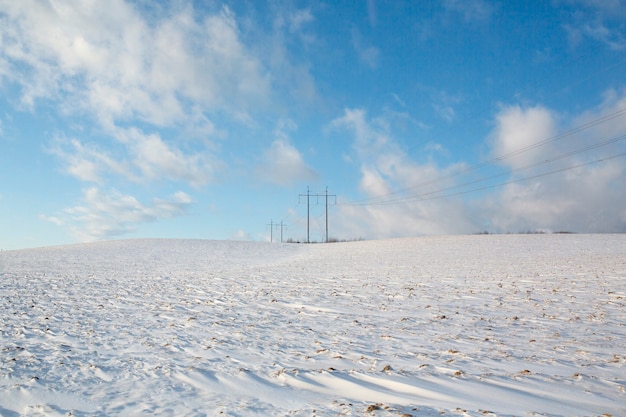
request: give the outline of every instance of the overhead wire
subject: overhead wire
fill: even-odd
[[[386,198],[401,194],[446,180],[451,179],[460,175],[465,175],[478,170],[487,166],[495,164],[548,144],[571,136],[578,133],[619,117],[626,115],[626,107],[610,114],[598,118],[568,130],[539,141],[532,144],[468,167],[463,168],[456,170],[449,174],[408,187],[379,196],[356,200],[349,202],[342,203],[342,205],[369,205],[384,204],[388,201],[402,201],[407,197],[390,200],[384,200]],[[625,137],[621,137],[617,139],[611,139],[596,145],[591,145],[573,153],[578,153],[593,149],[599,146],[603,146],[623,139]],[[492,178],[491,177],[473,181],[471,183],[484,181]],[[546,161],[531,165],[534,166],[544,164]],[[429,194],[437,193],[436,191],[428,193]],[[558,157],[554,160],[563,159]],[[460,186],[455,186],[452,188],[457,188]]]
[[[548,164],[582,153],[605,146],[621,141],[626,139],[626,135],[621,135],[602,142],[587,146],[546,159],[504,172],[447,187],[428,192],[398,198],[391,200],[382,200],[378,202],[362,203],[355,202],[351,203],[343,203],[342,205],[352,206],[375,205],[388,205],[425,199],[425,197],[439,198],[443,196],[436,196],[436,194],[455,189],[509,175],[516,174],[522,171]],[[568,168],[554,171],[554,173],[562,172]],[[490,187],[486,186],[479,189],[479,191]],[[579,167],[578,164],[571,169]],[[598,162],[601,160],[593,161],[593,163]],[[624,154],[618,154],[619,157]],[[613,159],[611,156],[607,158]],[[458,195],[457,193],[452,195]]]
[[[500,183],[477,188],[469,190],[465,190],[450,194],[410,200],[405,201],[407,202],[413,202],[444,198],[461,195],[503,186],[526,181],[551,175],[575,169],[594,164],[626,156],[626,152],[616,154],[601,158],[591,161],[543,173],[527,177],[515,179]]]
[[[623,116],[626,112],[626,109],[622,109],[616,112],[589,122],[582,125],[528,146],[474,165],[456,170],[446,175],[409,187],[402,188],[388,193],[384,195],[354,200],[343,204],[360,205],[366,205],[368,201],[376,205],[375,201],[396,195],[403,194],[409,191],[472,172],[484,167],[494,164],[513,157],[519,154],[580,132],[612,119]],[[601,66],[598,70],[588,74],[583,78],[579,78],[573,86],[579,85],[597,75],[606,72],[623,64],[626,60],[626,56],[609,65]],[[583,54],[569,60],[559,68],[552,71],[547,78],[549,78],[561,70],[587,57],[595,55],[601,48],[595,48],[593,53],[589,53]],[[483,114],[488,111],[484,109],[457,123],[453,126],[446,130],[451,131]],[[545,82],[545,77],[540,81],[536,81],[527,88],[535,87]],[[520,94],[516,93],[507,98],[504,102],[510,101]],[[414,145],[407,148],[407,150],[414,149],[417,145]],[[568,85],[568,90],[573,85]]]

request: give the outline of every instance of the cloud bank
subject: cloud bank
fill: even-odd
[[[431,163],[416,163],[396,142],[389,127],[391,121],[384,116],[368,118],[364,109],[346,109],[344,115],[330,123],[333,129],[343,129],[352,135],[354,153],[353,160],[360,165],[361,175],[360,187],[365,198],[340,205],[337,233],[342,236],[379,237],[489,232],[498,233],[514,233],[532,231],[607,232],[626,232],[626,196],[620,190],[626,189],[626,130],[623,114],[626,109],[626,91],[609,91],[603,104],[594,109],[567,119],[546,107],[512,105],[501,108],[494,118],[494,128],[485,142],[489,147],[490,163],[470,167],[463,163],[441,166]],[[428,152],[428,144],[422,151]]]
[[[50,218],[53,222],[67,225],[81,241],[88,242],[124,235],[135,231],[137,226],[144,223],[154,222],[160,219],[174,217],[184,214],[192,203],[191,198],[183,192],[178,192],[164,199],[154,199],[148,204],[143,204],[132,196],[121,194],[115,190],[104,192],[95,186],[84,191],[83,204],[65,209],[61,218]]]

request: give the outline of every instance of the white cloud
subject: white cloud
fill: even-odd
[[[414,235],[472,233],[484,230],[495,232],[520,232],[542,230],[586,232],[626,232],[626,198],[622,190],[626,189],[626,157],[611,158],[626,153],[626,146],[623,140],[577,153],[581,149],[626,135],[624,114],[580,131],[575,129],[626,108],[626,92],[608,91],[601,106],[573,117],[567,124],[553,111],[542,106],[527,107],[513,106],[503,108],[495,118],[494,129],[487,139],[493,160],[499,164],[490,171],[480,171],[471,177],[459,172],[466,172],[464,165],[438,167],[431,163],[420,164],[412,160],[395,144],[391,120],[384,120],[384,116],[369,119],[364,110],[350,109],[330,124],[333,129],[345,129],[352,134],[355,152],[349,159],[361,165],[360,189],[365,196],[352,204],[340,204],[334,223],[340,225],[333,228],[340,238],[375,238]],[[497,179],[501,186],[489,188],[493,182],[472,182],[495,174],[504,174]],[[558,135],[569,130],[574,133],[566,135]],[[553,170],[563,170],[559,173],[549,174]],[[488,187],[480,192],[471,190]],[[605,162],[591,163],[604,158]],[[534,146],[543,141],[543,146]]]
[[[380,49],[376,47],[371,45],[367,45],[363,40],[361,34],[355,26],[351,31],[352,37],[352,44],[355,50],[360,61],[372,69],[376,69],[378,67],[380,58]]]
[[[575,12],[568,13],[572,20],[563,25],[569,35],[570,42],[577,45],[583,38],[589,38],[604,44],[615,50],[622,50],[626,49],[626,39],[623,32],[623,22],[626,17],[626,3],[621,0],[558,0],[555,5],[563,4],[575,7]]]
[[[458,96],[452,95],[444,91],[440,91],[429,89],[432,101],[432,106],[436,114],[442,119],[451,124],[456,119],[457,115],[455,108],[457,106],[462,102],[462,98]]]
[[[368,195],[374,197],[384,197],[388,195],[391,191],[387,183],[378,170],[374,168],[362,167],[362,176],[359,188]]]
[[[280,33],[281,31],[286,30],[291,34],[296,35],[302,35],[307,25],[315,20],[315,18],[310,8],[295,9],[286,4],[276,4],[272,6],[273,20],[273,24],[274,30]]]
[[[211,14],[193,7],[191,2],[174,2],[162,7],[151,7],[151,13],[143,13],[141,4],[118,0],[107,2],[82,2],[60,1],[51,3],[28,0],[17,2],[0,0],[4,14],[0,14],[0,77],[20,86],[23,104],[32,108],[40,98],[55,100],[62,111],[72,114],[82,113],[94,117],[106,128],[116,125],[140,122],[158,127],[185,126],[189,124],[191,115],[210,114],[216,122],[225,120],[252,124],[251,115],[261,108],[284,105],[286,98],[312,102],[316,97],[315,85],[307,61],[295,62],[289,48],[302,48],[302,43],[295,45],[292,33],[303,34],[307,23],[315,19],[310,9],[280,12],[287,24],[279,25],[272,34],[247,24],[242,34],[237,18],[226,5],[220,12]]]
[[[0,85],[9,84],[19,95],[23,106],[33,111],[42,103],[56,107],[60,120],[83,127],[92,121],[98,122],[83,136],[61,131],[47,149],[61,161],[64,172],[81,181],[112,188],[116,183],[130,181],[141,185],[155,181],[178,182],[198,186],[213,182],[226,165],[219,160],[217,139],[228,139],[230,129],[258,127],[257,112],[291,104],[293,99],[299,102],[315,100],[316,92],[307,61],[294,62],[291,49],[316,40],[306,33],[307,24],[315,19],[310,9],[284,11],[286,25],[266,32],[250,20],[239,19],[226,5],[216,12],[203,7],[195,9],[191,1],[175,1],[157,6],[123,0],[78,2],[62,0],[52,2],[0,0]],[[113,196],[109,204],[96,204],[97,197],[105,198],[93,187],[85,198],[86,204],[69,209],[75,217],[86,213],[76,225],[85,225],[85,236],[106,236],[132,230],[133,219],[117,224],[111,220],[117,206],[112,203],[138,204],[120,196]],[[285,138],[277,138],[265,155],[273,168],[267,179],[284,184],[289,180],[314,178],[316,173],[304,163],[301,153]],[[103,217],[103,230],[97,231],[97,222],[88,221],[87,216]]]
[[[443,3],[444,7],[448,10],[461,14],[466,21],[484,21],[489,19],[494,12],[492,3],[490,3],[484,0],[444,0]]]
[[[66,209],[63,211],[64,223],[69,225],[70,229],[77,238],[85,242],[110,238],[135,231],[137,225],[156,221],[163,218],[175,217],[185,214],[192,201],[188,195],[180,190],[167,199],[153,199],[149,205],[144,205],[133,196],[121,194],[115,191],[105,193],[95,186],[84,191],[83,204]]]
[[[103,176],[109,173],[114,173],[122,176],[126,179],[136,181],[137,179],[131,172],[130,168],[127,162],[121,161],[115,158],[105,151],[101,149],[95,144],[85,144],[76,139],[68,139],[58,136],[48,150],[59,158],[63,164],[66,172],[81,181],[99,183],[103,181]]]
[[[158,133],[146,134],[135,128],[125,130],[117,130],[117,137],[127,148],[133,164],[141,173],[141,177],[151,181],[164,179],[187,182],[194,186],[203,185],[213,180],[215,173],[222,166],[221,162],[215,160],[207,149],[195,152],[185,152],[174,143],[167,143]]]
[[[614,161],[577,169],[562,175],[507,185],[501,192],[486,200],[482,206],[483,211],[490,214],[489,220],[495,232],[520,232],[538,230],[585,232],[626,232],[626,209],[624,198],[619,190],[626,189],[625,172],[623,161]]]
[[[626,49],[626,39],[621,32],[609,26],[602,22],[589,22],[578,28],[583,35],[607,45],[614,50],[622,50]]]
[[[446,149],[439,143],[434,142],[430,141],[424,146],[424,150],[428,152],[444,154],[445,155],[449,155],[449,153],[447,149]]]
[[[62,226],[63,225],[63,221],[57,217],[55,216],[49,216],[45,215],[41,214],[43,215],[39,215],[39,219],[44,221],[52,223],[58,226]]]
[[[619,89],[610,89],[604,92],[602,102],[598,107],[586,111],[575,117],[572,123],[574,125],[579,126],[591,123],[596,120],[602,118],[611,118],[608,121],[599,125],[595,129],[595,135],[599,131],[602,135],[611,136],[617,136],[626,133],[626,124],[624,121],[625,117],[622,112],[616,118],[611,116],[626,109],[626,87]]]
[[[56,102],[62,114],[89,115],[99,121],[104,132],[110,134],[98,146],[76,139],[52,144],[51,151],[60,158],[67,172],[82,181],[101,182],[109,174],[121,175],[132,181],[161,180],[186,181],[193,185],[206,184],[214,178],[215,169],[222,166],[208,148],[207,135],[223,136],[207,116],[207,112],[223,112],[236,121],[249,109],[267,102],[270,92],[270,80],[261,63],[243,44],[232,12],[225,6],[220,13],[198,17],[189,2],[176,10],[173,6],[160,16],[157,11],[149,22],[136,5],[122,0],[107,2],[41,2],[27,0],[20,2],[1,2],[3,13],[0,17],[0,59],[10,68],[3,72],[5,78],[21,87],[23,104],[31,107],[42,97]],[[188,136],[198,141],[194,144],[175,143],[156,134],[145,134],[138,128],[124,127],[146,122],[154,127],[173,126],[189,129]]]
[[[496,127],[492,135],[492,152],[494,157],[511,156],[501,161],[506,165],[516,169],[537,161],[547,155],[546,147],[537,148],[515,155],[511,154],[553,137],[557,132],[555,116],[546,108],[539,106],[524,109],[518,106],[512,106],[503,109],[496,117]]]
[[[123,180],[138,183],[145,183],[165,180],[183,182],[196,186],[211,182],[224,164],[214,158],[210,149],[205,146],[195,144],[197,151],[184,151],[180,144],[164,140],[158,133],[146,134],[135,128],[123,129],[116,129],[112,134],[119,141],[113,147],[109,146],[106,150],[94,143],[86,144],[77,139],[57,138],[49,150],[61,160],[67,173],[84,182],[105,183],[113,175],[120,176]]]
[[[399,97],[396,93],[392,93],[392,97],[396,103],[398,103],[401,107],[406,108],[406,102]]]
[[[457,233],[469,233],[475,230],[460,199],[439,199],[427,200],[412,197],[426,194],[433,191],[435,185],[441,188],[453,185],[451,180],[442,180],[449,172],[460,168],[456,165],[442,170],[431,164],[419,164],[412,160],[398,147],[393,138],[392,129],[393,117],[382,116],[368,119],[365,111],[361,109],[345,109],[344,115],[331,123],[332,129],[343,129],[352,133],[354,142],[353,146],[355,154],[352,159],[361,165],[361,178],[359,186],[365,196],[361,202],[353,205],[340,205],[338,217],[334,222],[340,225],[334,228],[341,238],[374,238],[430,234]]]
[[[231,237],[232,240],[245,241],[247,241],[252,240],[249,233],[245,231],[240,229],[235,232]]]
[[[262,165],[257,168],[258,175],[264,180],[282,186],[288,186],[298,181],[313,181],[317,176],[316,172],[306,164],[302,155],[294,146],[284,138],[274,140],[269,148],[265,151]]]
[[[438,104],[434,103],[433,107],[436,113],[444,120],[449,123],[453,122],[456,116],[455,108],[449,105],[442,104]]]
[[[377,21],[377,11],[376,7],[375,0],[367,0],[367,12],[369,23],[372,28],[376,27]]]
[[[532,170],[513,171],[511,178],[515,181],[559,170],[563,172],[508,184],[485,200],[482,209],[489,217],[495,232],[513,232],[542,229],[558,231],[593,232],[626,232],[626,199],[620,190],[626,189],[626,157],[612,158],[625,152],[626,148],[622,140],[580,152],[576,151],[608,141],[626,134],[626,126],[623,122],[624,116],[616,117],[570,135],[553,136],[557,128],[557,119],[551,111],[541,107],[528,108],[510,107],[500,113],[495,131],[494,154],[503,153],[520,149],[544,139],[555,138],[545,145],[505,161],[513,170],[521,168],[526,164],[536,165],[571,152],[571,156]],[[612,91],[605,95],[606,99],[602,105],[573,118],[571,123],[558,129],[563,132],[595,122],[624,108],[626,94]],[[607,161],[593,163],[603,159]]]
[[[381,150],[395,145],[389,141],[388,122],[385,118],[377,118],[371,121],[367,121],[367,112],[363,109],[344,109],[344,115],[332,121],[330,125],[332,129],[347,129],[354,135],[353,148],[361,160],[368,160],[378,155]]]
[[[342,239],[399,237],[427,235],[441,235],[459,233],[472,233],[476,231],[476,225],[470,220],[467,212],[459,201],[448,200],[445,204],[435,201],[429,201],[418,203],[383,206],[372,205],[366,206],[342,206],[333,223],[338,224],[334,228]]]
[[[281,97],[281,101],[277,106],[286,106],[295,100],[300,105],[314,102],[318,98],[314,79],[310,71],[310,64],[306,58],[307,54],[302,52],[316,43],[316,36],[311,32],[306,30],[308,23],[315,19],[310,9],[293,10],[281,3],[281,7],[273,10],[275,14],[271,33],[254,32],[257,39],[255,50],[258,56],[262,57],[263,63],[269,70],[269,75],[275,93]]]
[[[298,181],[316,180],[317,176],[316,172],[306,164],[303,156],[297,148],[291,144],[289,137],[290,133],[297,130],[297,125],[290,119],[285,118],[278,121],[274,134],[276,138],[264,153],[260,164],[256,169],[256,175],[263,180],[275,184],[283,186],[288,186]]]
[[[314,21],[314,17],[310,9],[306,9],[296,10],[289,15],[289,31],[292,33],[298,33],[302,30],[305,25]]]
[[[26,0],[3,5],[6,16],[1,22],[3,26],[3,54],[12,62],[27,66],[31,71],[13,71],[13,80],[22,86],[24,102],[31,105],[37,98],[63,95],[88,112],[97,115],[104,124],[137,118],[155,125],[169,125],[186,120],[187,102],[200,103],[209,109],[225,109],[231,112],[265,102],[269,92],[269,77],[264,73],[263,66],[242,44],[233,14],[226,7],[218,15],[206,15],[202,21],[195,20],[192,6],[170,11],[167,17],[159,16],[152,22],[148,22],[137,8],[121,0],[106,2],[67,2],[44,3]]]
[[[626,3],[622,0],[559,0],[555,2],[581,6],[596,11],[606,17],[610,17],[618,19],[626,16]]]

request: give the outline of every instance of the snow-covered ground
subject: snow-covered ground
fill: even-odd
[[[134,240],[0,252],[0,415],[139,415],[318,416],[331,415],[426,416],[452,415],[463,416],[626,416],[626,235],[482,235],[404,239],[313,245],[187,240]]]

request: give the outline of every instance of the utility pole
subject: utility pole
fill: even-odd
[[[273,231],[274,227],[280,227],[280,242],[283,243],[283,229],[287,227],[284,225],[282,219],[280,223],[274,223],[272,219],[269,224],[266,225],[270,227],[270,242],[273,243]]]
[[[283,228],[287,226],[285,225],[283,225],[283,221],[281,219],[280,228],[280,242],[283,243]]]
[[[307,187],[307,194],[305,195],[301,194],[300,193],[299,198],[305,196],[307,197],[307,243],[310,243],[310,213],[309,209],[310,205],[310,193],[308,185]]]
[[[270,228],[270,242],[273,243],[273,228],[274,224],[272,219],[269,224],[267,226],[271,227]]]
[[[328,197],[335,197],[335,205],[336,203],[336,194],[328,194],[328,188],[327,186],[324,194],[315,193],[317,194],[311,194],[308,185],[306,194],[300,194],[299,198],[306,196],[307,198],[307,243],[310,243],[310,197],[314,196],[319,200],[321,196],[325,197],[325,242],[328,243]]]
[[[326,231],[325,229],[326,235],[326,243],[328,243],[329,236],[328,233],[328,197],[330,196],[335,198],[335,205],[336,203],[336,195],[329,195],[328,192],[328,187],[326,187],[325,194],[325,223]]]

